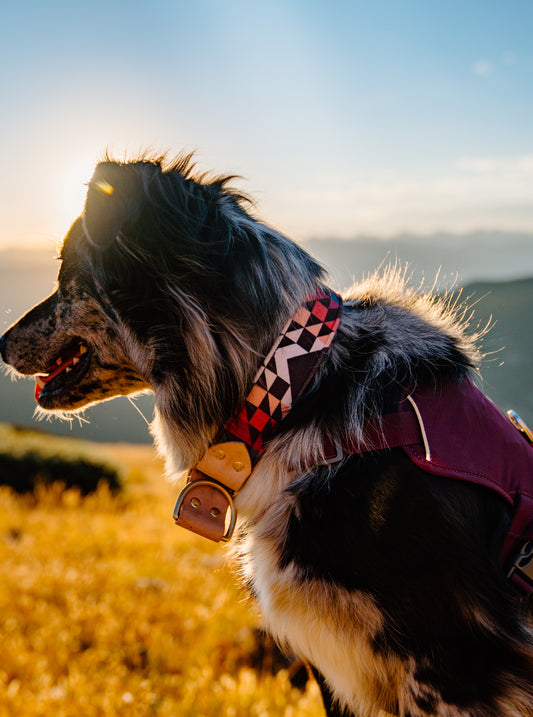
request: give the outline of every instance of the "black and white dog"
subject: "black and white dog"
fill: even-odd
[[[321,683],[328,715],[375,717],[384,713],[406,717],[531,717],[533,713],[533,641],[526,604],[506,578],[500,558],[514,510],[504,496],[475,483],[431,474],[397,445],[368,446],[328,462],[324,436],[335,436],[339,444],[365,447],[365,431],[398,411],[407,392],[463,385],[480,358],[475,345],[447,303],[411,290],[399,274],[388,272],[365,281],[347,294],[336,334],[301,393],[278,426],[234,501],[238,515],[235,541],[245,579],[260,605],[266,624],[276,638],[308,661]],[[152,390],[155,396],[154,438],[172,476],[196,466],[227,422],[236,415],[253,385],[257,370],[300,306],[323,286],[323,271],[307,253],[284,236],[256,220],[247,210],[246,200],[229,187],[228,179],[196,175],[189,157],[170,162],[147,158],[121,163],[107,159],[98,165],[90,183],[84,213],[72,225],[63,244],[57,290],[7,331],[0,343],[2,359],[20,374],[36,376],[39,408],[66,414],[114,396]],[[431,442],[420,416],[421,442],[429,453]]]

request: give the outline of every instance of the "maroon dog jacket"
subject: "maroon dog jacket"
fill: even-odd
[[[502,561],[514,583],[524,592],[533,593],[533,583],[519,568],[528,562],[529,552],[524,547],[528,541],[533,541],[533,448],[502,411],[477,388],[469,377],[456,382],[449,381],[438,386],[415,391],[410,395],[414,405],[407,398],[403,399],[398,415],[383,417],[383,435],[379,447],[373,440],[365,450],[388,447],[401,446],[415,464],[428,473],[475,483],[495,491],[512,507],[513,514],[511,526],[503,548]],[[513,561],[522,554],[521,562],[514,566]],[[345,452],[360,452],[361,448]]]

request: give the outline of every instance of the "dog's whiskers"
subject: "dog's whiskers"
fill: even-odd
[[[137,406],[135,402],[131,396],[127,396],[128,401],[139,414],[148,427],[150,426],[150,422],[144,415],[140,408]]]

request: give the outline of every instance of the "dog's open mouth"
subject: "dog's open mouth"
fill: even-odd
[[[86,344],[78,338],[65,348],[60,355],[45,373],[36,374],[35,399],[37,402],[41,397],[50,396],[58,393],[68,386],[76,384],[88,369],[90,352]]]

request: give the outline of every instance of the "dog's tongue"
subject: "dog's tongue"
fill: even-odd
[[[38,401],[44,387],[48,383],[61,373],[65,371],[69,371],[72,367],[86,350],[86,348],[80,345],[80,350],[69,357],[64,359],[60,358],[49,368],[47,374],[36,375],[35,392],[35,401]]]
[[[53,369],[46,375],[36,375],[35,394],[35,399],[37,402],[45,385],[62,372],[69,366],[71,366],[74,356],[70,360],[63,362],[58,366],[49,368]]]
[[[35,377],[35,391],[34,395],[35,397],[35,401],[38,402],[39,398],[46,383],[50,380],[48,376],[39,375]]]
[[[41,393],[43,388],[44,388],[45,383],[42,378],[43,377],[38,376],[36,377],[35,388],[35,394],[34,392],[35,401],[38,402]]]

